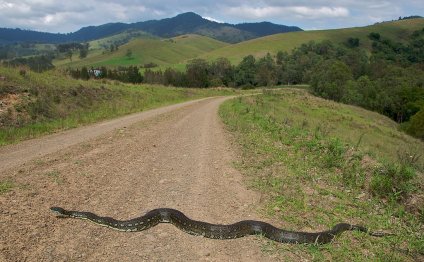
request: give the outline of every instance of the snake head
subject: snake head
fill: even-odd
[[[67,213],[69,212],[64,209],[60,207],[52,207],[49,209],[59,217],[69,217],[69,216]]]

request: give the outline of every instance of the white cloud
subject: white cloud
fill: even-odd
[[[295,6],[282,7],[278,6],[255,7],[245,6],[238,7],[232,7],[227,10],[227,13],[233,15],[243,18],[247,18],[252,17],[256,19],[262,19],[271,17],[275,17],[281,15],[290,15],[308,19],[324,18],[345,17],[349,16],[349,10],[344,7],[325,7],[327,6],[319,7]]]
[[[224,22],[219,20],[218,20],[208,16],[203,16],[203,18],[213,22],[222,23]]]
[[[365,25],[384,20],[396,19],[400,16],[424,14],[424,6],[421,0],[330,0],[219,0],[212,1],[180,0],[178,2],[171,0],[73,0],[69,1],[43,0],[0,0],[0,27],[16,27],[53,32],[66,32],[75,31],[84,26],[97,25],[112,22],[134,22],[171,17],[183,12],[193,11],[212,21],[233,23],[263,21],[268,21],[288,25],[295,25],[305,28],[328,28],[345,27]]]
[[[296,6],[292,7],[288,7],[287,9],[288,11],[292,11],[298,15],[302,16],[306,18],[318,18],[322,17],[323,18],[328,17],[326,18],[333,17],[348,17],[349,15],[349,11],[347,8],[341,7],[326,7],[312,8],[304,6]]]

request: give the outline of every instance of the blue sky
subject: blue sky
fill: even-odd
[[[98,25],[111,22],[135,22],[172,17],[180,13],[192,11],[208,19],[223,22],[233,23],[267,21],[287,25],[295,25],[307,30],[314,29],[327,29],[369,25],[378,22],[396,19],[400,16],[419,15],[424,15],[424,0],[416,0],[341,0],[337,1],[323,0],[307,1],[297,0],[222,0],[206,1],[184,0],[173,1],[169,0],[75,0],[70,1],[40,0],[0,0],[0,27],[31,29],[40,31],[65,33],[75,31],[82,27],[92,25]]]

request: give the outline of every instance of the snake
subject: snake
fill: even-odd
[[[72,211],[66,210],[60,207],[51,207],[50,210],[60,218],[72,218],[88,220],[96,224],[120,231],[133,232],[146,230],[155,226],[161,223],[170,223],[182,231],[192,235],[215,239],[232,239],[239,238],[250,235],[260,235],[276,242],[298,244],[304,243],[315,244],[324,244],[332,242],[335,237],[346,231],[360,231],[376,237],[381,237],[394,234],[382,232],[372,232],[363,226],[346,223],[341,223],[337,224],[329,230],[318,232],[303,232],[286,230],[278,228],[266,222],[251,220],[245,220],[228,225],[214,224],[201,221],[192,220],[179,210],[168,208],[160,208],[151,210],[144,215],[133,219],[125,220],[119,220],[109,217],[102,217],[90,212]]]

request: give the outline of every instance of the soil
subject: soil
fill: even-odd
[[[115,231],[86,221],[71,219],[59,219],[48,209],[52,206],[59,206],[67,209],[93,212],[99,215],[125,219],[137,217],[152,209],[166,207],[178,209],[193,219],[222,224],[226,224],[248,219],[263,220],[278,225],[275,221],[270,221],[258,214],[259,194],[247,187],[243,177],[233,166],[238,157],[232,143],[231,135],[226,131],[217,113],[219,105],[228,98],[219,97],[199,100],[149,111],[94,125],[52,135],[10,146],[0,148],[0,181],[12,181],[14,185],[11,191],[0,194],[0,261],[210,261],[265,261],[278,259],[261,250],[268,241],[264,238],[253,236],[230,240],[216,240],[188,235],[170,224],[161,224],[149,230],[131,233]]]

